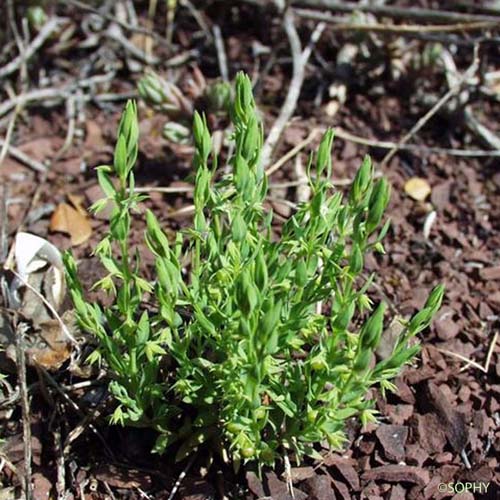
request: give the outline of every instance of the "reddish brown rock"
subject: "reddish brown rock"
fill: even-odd
[[[265,496],[265,492],[261,481],[257,475],[251,471],[246,472],[246,479],[249,490],[258,498]]]
[[[332,483],[331,478],[325,475],[317,475],[309,478],[305,483],[305,487],[310,494],[306,497],[310,500],[335,500],[336,497],[332,488]]]
[[[399,462],[405,457],[405,446],[408,435],[408,427],[405,426],[381,424],[376,431],[376,435],[384,451],[384,454],[388,460]]]
[[[427,453],[432,454],[442,452],[446,443],[446,436],[441,423],[439,421],[438,417],[432,413],[428,413],[424,415],[415,415],[414,420],[416,423],[416,432],[421,446]]]
[[[359,491],[360,487],[359,476],[357,472],[351,464],[345,463],[340,462],[335,464],[335,467],[344,478],[347,482],[351,490],[355,491]]]
[[[443,307],[438,313],[435,319],[433,324],[435,329],[438,336],[441,340],[448,340],[453,338],[457,336],[460,331],[460,327],[456,320],[454,320],[455,312],[454,310],[448,307]]]
[[[387,408],[386,414],[387,413],[390,419],[392,424],[397,425],[403,425],[407,420],[411,418],[414,412],[414,406],[409,404],[400,404],[398,405],[387,405],[386,410]]]
[[[429,457],[429,455],[418,443],[414,443],[406,446],[406,462],[410,465],[415,465],[421,467],[424,463]]]
[[[296,467],[292,468],[290,472],[291,478],[294,483],[303,481],[316,475],[316,473],[313,467],[309,466],[303,467]]]
[[[285,481],[281,481],[274,472],[268,472],[266,475],[267,481],[267,485],[273,500],[293,500],[293,497],[296,500],[305,500],[309,497],[305,493],[295,488],[294,489],[294,497],[290,493],[287,485]]]
[[[419,467],[403,465],[385,465],[367,471],[362,474],[362,480],[384,481],[394,483],[400,483],[404,482],[416,484],[419,486],[424,487],[430,481],[429,471],[423,469]]]
[[[480,269],[479,273],[481,278],[486,281],[493,280],[500,280],[500,266],[496,266],[494,267],[487,267]]]

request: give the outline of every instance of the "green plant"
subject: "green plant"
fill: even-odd
[[[148,71],[138,82],[137,87],[139,94],[143,101],[157,111],[163,113],[168,119],[163,128],[163,137],[173,143],[184,145],[190,145],[192,141],[190,126],[193,118],[193,111],[191,102],[176,85],[164,79],[153,71]],[[207,113],[226,116],[231,106],[231,85],[226,82],[214,82],[208,85],[199,71],[192,82],[191,99],[201,101]]]
[[[69,286],[81,327],[97,335],[100,347],[89,357],[92,362],[104,360],[113,379],[109,386],[118,403],[111,422],[152,427],[158,431],[157,452],[178,441],[177,458],[183,458],[201,444],[210,440],[214,449],[223,447],[235,462],[252,460],[271,465],[286,450],[298,459],[305,455],[315,456],[314,444],[326,440],[333,447],[343,446],[345,419],[359,414],[363,423],[376,419],[372,403],[365,395],[373,385],[393,391],[392,379],[420,350],[410,339],[427,327],[443,298],[443,286],[435,287],[422,310],[408,321],[389,358],[375,363],[373,354],[382,336],[385,305],[381,302],[366,319],[372,304],[366,293],[373,278],[363,279],[364,256],[371,251],[383,252],[382,240],[389,228],[388,221],[380,228],[390,189],[384,177],[375,183],[371,161],[367,156],[357,174],[347,199],[330,184],[333,132],[327,131],[307,171],[312,195],[283,226],[277,239],[271,226],[273,215],[262,206],[267,192],[267,179],[260,161],[263,128],[256,112],[249,78],[239,73],[232,111],[235,147],[229,174],[221,175],[211,151],[211,138],[204,117],[194,114],[195,157],[194,226],[169,242],[153,212],[146,211],[146,244],[155,257],[156,282],[149,283],[139,276],[140,253],[129,248],[131,215],[143,197],[135,193],[133,168],[137,154],[138,130],[135,105],[129,101],[119,127],[114,166],[98,167],[98,178],[106,198],[93,206],[96,212],[110,202],[114,205],[109,232],[94,251],[109,273],[95,285],[113,295],[113,305],[106,309],[86,301],[72,255],[65,255]]]

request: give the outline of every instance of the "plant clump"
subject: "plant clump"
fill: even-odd
[[[193,226],[169,241],[156,216],[147,210],[145,242],[155,258],[155,281],[149,282],[139,275],[141,253],[130,246],[131,214],[137,210],[144,196],[135,193],[134,170],[138,147],[138,128],[135,103],[128,102],[120,124],[113,165],[98,167],[98,180],[106,197],[92,207],[99,212],[110,202],[113,206],[109,230],[94,252],[109,273],[94,285],[113,297],[111,308],[88,302],[78,278],[77,264],[69,253],[65,260],[70,290],[81,327],[95,335],[99,342],[89,361],[105,364],[111,379],[109,388],[118,403],[110,421],[124,425],[149,427],[158,431],[157,453],[173,445],[180,460],[205,443],[215,450],[222,450],[236,463],[251,461],[272,466],[285,452],[297,458],[316,455],[315,444],[327,441],[332,448],[342,448],[346,420],[357,415],[364,424],[375,420],[376,413],[366,391],[374,386],[393,391],[392,380],[420,349],[412,339],[429,325],[443,298],[442,285],[433,289],[423,309],[407,321],[389,356],[376,362],[374,354],[384,330],[385,303],[374,306],[366,292],[375,276],[364,277],[363,269],[367,253],[384,251],[382,241],[390,226],[382,220],[391,194],[385,177],[375,181],[371,160],[366,157],[357,173],[347,198],[331,184],[333,131],[327,131],[307,170],[311,193],[310,200],[300,204],[276,237],[272,212],[263,206],[269,186],[260,158],[263,141],[262,125],[257,113],[248,76],[238,74],[231,112],[234,146],[229,172],[218,168],[205,118],[194,113],[195,175]]]

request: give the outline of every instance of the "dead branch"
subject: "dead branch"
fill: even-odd
[[[90,12],[97,15],[103,19],[118,24],[120,27],[129,31],[142,34],[152,38],[158,43],[166,47],[170,47],[167,40],[162,36],[151,30],[140,26],[135,26],[117,19],[116,17],[102,12],[83,2],[78,0],[59,0],[59,3],[73,6],[85,11]]]
[[[395,19],[414,20],[433,22],[460,22],[465,23],[483,21],[500,23],[500,16],[488,15],[469,14],[450,11],[429,9],[414,7],[398,7],[391,5],[369,4],[354,2],[347,2],[335,0],[298,0],[291,2],[293,6],[303,5],[310,7],[346,13],[359,12],[366,12]],[[262,4],[261,2],[251,2]]]
[[[38,161],[31,158],[19,149],[11,145],[7,145],[7,151],[12,157],[34,170],[38,172],[44,172],[48,169],[44,164]],[[3,148],[7,143],[6,141],[0,138],[0,148]]]
[[[311,36],[308,46],[302,52],[301,42],[294,23],[293,13],[290,8],[284,12],[283,25],[289,41],[293,62],[293,74],[285,101],[276,120],[273,125],[263,146],[261,160],[261,164],[265,166],[269,163],[274,149],[286,125],[289,121],[295,110],[305,75],[305,68],[312,52],[313,48],[319,39],[325,27],[325,23],[319,23],[316,27]]]
[[[23,52],[9,63],[0,69],[0,79],[4,78],[17,70],[23,63],[25,61],[29,60],[59,26],[67,21],[67,19],[54,17],[49,20],[41,29],[37,36],[26,48]]]
[[[409,141],[447,102],[461,90],[462,86],[469,78],[475,74],[479,66],[478,48],[476,45],[474,52],[473,61],[469,68],[459,77],[453,86],[437,101],[433,107],[418,120],[412,128],[401,140],[396,147],[391,149],[382,160],[381,165],[382,166],[386,165],[395,154],[401,146]]]
[[[356,31],[386,33],[392,33],[400,35],[409,34],[436,33],[449,33],[471,31],[478,31],[490,28],[498,27],[500,21],[479,21],[463,23],[431,25],[403,24],[398,25],[381,23],[353,23],[345,22],[345,19],[340,19],[327,13],[311,10],[294,8],[294,10],[297,15],[303,18],[326,22],[333,25],[330,28],[331,31]]]
[[[500,151],[476,150],[470,150],[449,148],[431,147],[414,144],[400,144],[388,141],[380,141],[373,139],[369,139],[355,135],[343,129],[336,127],[335,130],[335,136],[344,140],[371,147],[375,147],[383,149],[392,149],[396,148],[400,150],[405,150],[419,153],[434,154],[438,154],[461,157],[500,157]]]
[[[26,332],[26,326],[23,324],[17,324],[16,333],[16,360],[21,399],[23,427],[24,461],[24,491],[26,500],[31,500],[32,496],[32,457],[31,434],[31,423],[29,397],[27,385],[26,366],[26,361],[24,343],[24,336]]]
[[[214,42],[216,50],[220,73],[223,80],[227,82],[229,79],[228,63],[221,31],[220,27],[216,23],[213,27]]]

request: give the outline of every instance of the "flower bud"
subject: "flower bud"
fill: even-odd
[[[402,349],[389,358],[385,363],[384,368],[388,370],[393,369],[399,368],[405,364],[413,358],[420,350],[420,345],[415,345],[408,348]]]
[[[352,251],[349,262],[349,267],[352,274],[357,275],[362,271],[364,262],[363,259],[363,255],[361,251],[360,247],[358,243],[354,243],[353,246]]]
[[[366,225],[368,234],[371,234],[377,227],[379,225],[390,198],[390,188],[385,178],[381,178],[375,185],[370,198],[367,221],[367,225]]]
[[[360,351],[357,356],[353,367],[353,370],[358,373],[364,372],[368,367],[372,356],[372,352],[368,349],[363,349],[365,350]]]
[[[251,311],[255,308],[258,302],[258,292],[253,284],[250,279],[247,271],[244,271],[240,277],[236,289],[236,296],[238,304],[242,312],[247,317]]]
[[[438,311],[441,306],[442,301],[444,296],[445,289],[444,285],[440,284],[435,287],[431,292],[425,304],[424,308],[428,308],[428,309],[432,310],[432,316]]]
[[[383,328],[384,313],[386,308],[386,304],[382,301],[374,312],[362,327],[361,336],[361,343],[363,347],[369,348],[373,349],[378,344]]]
[[[255,106],[252,90],[252,84],[249,77],[242,72],[239,72],[236,77],[236,87],[234,109],[236,117],[240,121],[246,124],[249,117]]]
[[[333,330],[345,331],[348,327],[351,320],[354,314],[356,305],[353,300],[349,305],[343,308],[337,315],[333,324]]]
[[[429,325],[433,315],[432,309],[425,307],[413,316],[410,321],[408,325],[408,330],[414,335],[420,332],[425,329]]]
[[[331,176],[331,154],[332,146],[334,135],[333,130],[329,129],[325,133],[318,149],[316,161],[317,175],[321,176],[326,167],[326,174],[328,178]]]
[[[328,366],[323,354],[319,354],[315,356],[310,360],[311,369],[315,371],[324,371]]]
[[[373,175],[373,171],[371,159],[369,156],[365,156],[363,162],[361,166],[357,172],[351,188],[350,197],[351,202],[357,206],[369,189],[372,179]]]
[[[240,212],[234,218],[231,225],[232,237],[235,242],[240,242],[244,240],[247,232],[247,226]]]
[[[264,290],[267,286],[268,280],[268,274],[267,265],[264,256],[263,251],[259,250],[256,257],[255,266],[255,282],[257,286],[260,290]]]
[[[257,118],[253,115],[249,120],[244,135],[243,143],[241,152],[244,158],[248,161],[253,160],[256,153],[261,144],[261,140],[260,127]]]
[[[303,287],[307,284],[308,278],[307,267],[305,261],[301,258],[297,263],[295,269],[295,281],[298,287],[302,288]]]
[[[195,141],[195,145],[198,153],[202,161],[206,162],[210,154],[211,150],[211,140],[207,125],[205,116],[202,117],[196,110],[194,116],[193,129],[193,133]]]

